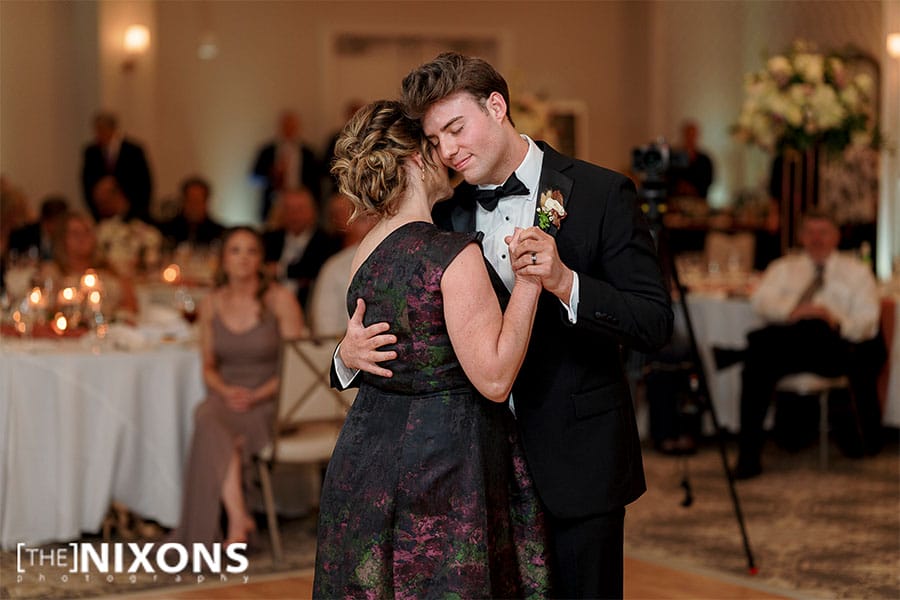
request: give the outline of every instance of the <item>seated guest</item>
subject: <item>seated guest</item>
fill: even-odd
[[[67,211],[69,205],[63,196],[48,196],[41,204],[39,221],[17,228],[10,233],[9,242],[9,253],[15,252],[21,255],[33,254],[43,260],[48,260],[52,258],[52,240],[53,232],[59,217]]]
[[[102,295],[101,310],[107,319],[134,320],[138,311],[137,296],[129,279],[121,277],[109,268],[98,252],[97,236],[92,220],[86,215],[73,212],[66,212],[58,218],[58,222],[53,234],[53,261],[42,264],[42,279],[51,279],[54,283],[54,289],[60,290],[65,287],[78,287],[85,272],[89,270],[95,271],[100,281],[98,287]]]
[[[761,473],[760,455],[763,443],[763,423],[777,381],[785,375],[801,372],[809,372],[828,377],[847,375],[850,379],[868,452],[876,452],[880,444],[880,415],[875,382],[881,363],[866,354],[873,345],[864,343],[877,337],[880,314],[880,301],[877,285],[870,267],[856,257],[838,253],[839,229],[826,213],[810,211],[803,218],[799,234],[803,252],[778,259],[769,266],[751,300],[753,307],[770,325],[749,333],[743,359],[739,456],[735,474],[738,479],[751,478]]]
[[[228,523],[224,543],[245,542],[255,527],[247,508],[244,494],[245,472],[250,465],[250,458],[271,440],[276,409],[275,397],[278,387],[278,369],[281,340],[301,337],[305,331],[302,312],[293,294],[278,283],[268,281],[263,271],[263,249],[261,237],[251,228],[237,227],[224,233],[216,288],[201,304],[199,318],[203,374],[208,396],[195,410],[194,431],[184,480],[185,484],[180,525],[172,534],[173,542],[210,544],[222,540],[220,529],[220,502],[224,507]]]
[[[101,219],[97,226],[97,235],[101,256],[120,276],[132,278],[146,270],[158,266],[161,251],[162,237],[158,229],[138,218],[129,217],[130,205],[129,201],[114,178],[107,176],[99,180],[94,188],[94,201]]]
[[[207,247],[214,242],[218,241],[224,230],[223,226],[211,218],[209,214],[209,201],[211,193],[210,184],[204,179],[197,176],[186,178],[181,186],[181,209],[179,214],[171,220],[161,226],[162,233],[171,247],[176,247],[181,244],[186,243],[192,246]]]
[[[314,336],[318,338],[341,337],[345,333],[348,317],[346,297],[351,273],[351,263],[360,242],[377,221],[370,215],[353,215],[353,207],[349,197],[339,194],[331,198],[330,215],[347,214],[349,223],[335,223],[343,233],[344,248],[326,260],[317,276],[310,300],[309,317]]]
[[[301,305],[305,311],[310,290],[314,281],[326,259],[340,249],[340,242],[317,228],[318,215],[314,198],[308,190],[301,188],[281,193],[277,201],[281,220],[281,228],[267,232],[264,236],[265,250],[265,259],[276,279],[294,291]]]
[[[345,195],[338,193],[334,193],[330,198],[326,206],[326,217],[323,227],[328,234],[341,241],[341,247],[347,247],[348,243],[345,238],[352,214],[354,210],[351,202]],[[353,244],[357,242],[349,242],[349,244]]]

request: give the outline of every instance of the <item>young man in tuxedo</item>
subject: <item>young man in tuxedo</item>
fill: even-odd
[[[622,345],[645,351],[662,347],[670,337],[673,317],[651,236],[639,210],[634,184],[624,175],[559,154],[548,145],[518,134],[510,117],[508,88],[504,78],[485,61],[447,52],[410,73],[403,82],[403,99],[410,114],[421,119],[423,129],[444,164],[464,177],[451,200],[435,207],[435,223],[447,229],[484,232],[483,249],[503,305],[517,270],[540,277],[544,286],[527,355],[510,399],[522,433],[527,459],[547,516],[555,577],[555,596],[605,598],[622,596],[624,506],[643,494],[645,483],[634,410],[622,364]],[[336,364],[335,376],[346,382],[345,366],[387,376],[391,374],[376,363],[394,358],[387,324],[363,325],[364,306],[354,314],[338,353],[343,365]],[[525,228],[517,254],[510,256],[507,241],[516,227]]]

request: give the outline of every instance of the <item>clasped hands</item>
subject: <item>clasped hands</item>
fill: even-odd
[[[507,236],[503,239],[509,247],[511,264],[516,277],[534,277],[539,280],[543,288],[557,297],[565,304],[569,304],[574,274],[561,260],[558,253],[555,239],[539,228],[533,226],[525,229],[516,228],[513,236]]]
[[[537,227],[531,227],[524,229],[516,228],[513,235],[503,239],[508,244],[511,265],[518,281],[538,283],[568,306],[574,277],[574,272],[563,264],[558,254],[555,239]],[[364,300],[357,298],[355,310],[348,323],[347,332],[339,347],[339,356],[344,365],[349,369],[365,371],[374,375],[389,378],[393,372],[379,364],[397,358],[397,353],[392,350],[380,350],[384,347],[396,343],[396,336],[389,333],[390,324],[383,322],[365,326],[363,321],[366,309]]]
[[[794,323],[801,320],[812,319],[818,319],[824,321],[833,329],[837,329],[839,322],[837,318],[824,306],[810,302],[798,305],[790,314],[787,321]]]

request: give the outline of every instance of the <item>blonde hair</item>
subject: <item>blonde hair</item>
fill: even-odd
[[[396,214],[400,198],[407,188],[408,184],[404,161],[418,152],[428,167],[434,166],[429,145],[418,122],[406,116],[402,105],[399,101],[380,100],[369,104],[356,112],[341,132],[335,146],[335,158],[331,171],[337,180],[340,192],[348,197],[354,206],[351,222],[361,214],[369,214],[381,217]]]

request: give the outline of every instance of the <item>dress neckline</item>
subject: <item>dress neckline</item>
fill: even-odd
[[[244,330],[236,331],[229,327],[221,317],[218,311],[216,311],[214,319],[218,322],[220,327],[224,329],[228,334],[235,336],[241,336],[246,335],[263,325],[266,320],[265,310],[261,312],[260,316],[254,324]]]
[[[350,279],[351,288],[358,275],[371,260],[382,248],[386,243],[400,231],[412,225],[425,225],[435,229],[435,224],[425,221],[420,221],[410,221],[400,225],[387,234],[372,250],[364,260],[360,264]]]

